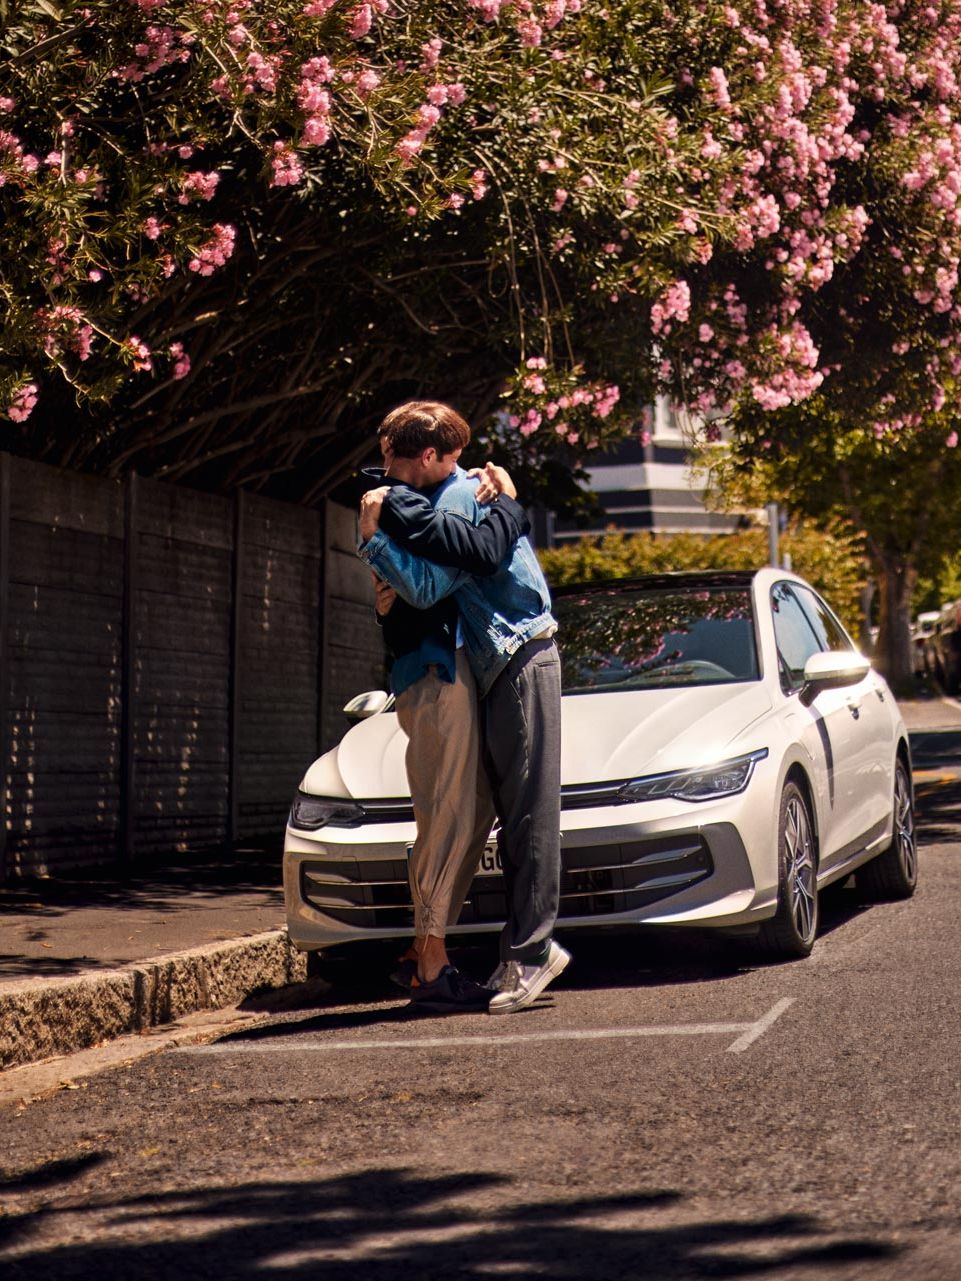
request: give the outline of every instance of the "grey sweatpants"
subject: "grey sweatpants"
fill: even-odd
[[[535,964],[546,957],[558,912],[560,872],[560,658],[553,638],[528,642],[516,653],[480,703],[483,726],[485,761],[500,827],[498,840],[507,896],[508,918],[500,940],[500,960]]]

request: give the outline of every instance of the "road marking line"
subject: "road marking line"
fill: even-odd
[[[178,1047],[176,1053],[202,1055],[234,1053],[257,1054],[292,1052],[331,1052],[384,1049],[396,1050],[521,1044],[538,1042],[644,1038],[648,1037],[740,1034],[728,1050],[741,1053],[762,1036],[793,1002],[793,997],[780,1000],[759,1020],[749,1023],[741,1022],[643,1026],[624,1028],[572,1029],[512,1034],[489,1034],[465,1036],[328,1041],[302,1041],[294,1043],[216,1043],[208,1045]]]
[[[728,1048],[728,1052],[739,1053],[747,1049],[766,1032],[789,1006],[793,1004],[794,998],[782,998],[764,1015]]]

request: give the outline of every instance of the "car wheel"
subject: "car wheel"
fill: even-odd
[[[904,899],[912,896],[917,885],[918,865],[912,794],[907,767],[900,758],[896,764],[894,790],[894,828],[890,845],[881,853],[856,871],[855,876],[858,891],[865,897],[875,901]]]
[[[810,954],[817,934],[819,916],[814,829],[808,802],[804,794],[796,784],[789,781],[785,786],[780,802],[778,836],[778,859],[779,873],[777,910],[774,916],[761,924],[758,939],[759,950],[768,957],[783,960],[803,958]]]

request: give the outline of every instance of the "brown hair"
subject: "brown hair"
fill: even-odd
[[[385,418],[378,429],[378,436],[398,458],[416,458],[426,449],[433,447],[439,457],[444,457],[468,445],[471,438],[471,429],[465,420],[452,408],[440,402],[422,401],[410,401],[392,410]]]

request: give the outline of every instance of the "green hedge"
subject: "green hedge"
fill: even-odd
[[[706,569],[755,569],[768,563],[767,531],[760,528],[708,537],[686,533],[671,535],[627,534],[612,531],[601,537],[591,537],[538,553],[548,581],[555,585],[637,576],[650,573]],[[823,594],[856,639],[861,631],[860,594],[869,576],[860,541],[846,534],[800,525],[786,532],[780,540],[781,553],[790,554],[793,569]]]

